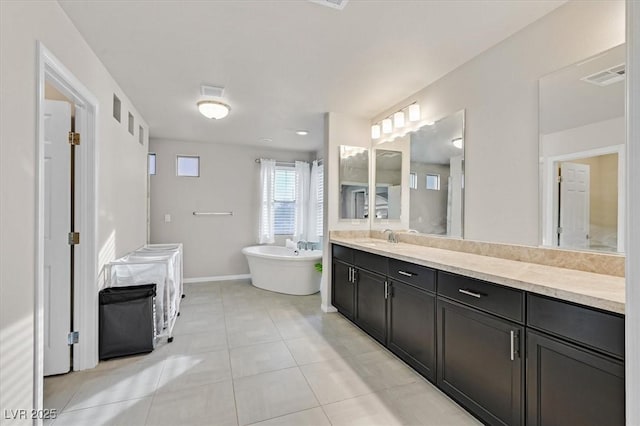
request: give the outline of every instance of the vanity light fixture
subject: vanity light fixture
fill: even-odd
[[[305,136],[309,134],[310,133],[306,130],[298,130],[294,133],[298,134],[296,135]]]
[[[408,107],[409,119],[410,122],[414,122],[420,120],[421,116],[420,106],[417,102],[413,104]]]
[[[461,138],[456,138],[452,140],[452,142],[453,146],[459,149],[462,149],[463,145],[463,139]]]
[[[221,119],[225,117],[229,114],[230,110],[230,106],[222,102],[213,100],[202,100],[197,103],[198,111],[204,116],[210,119]]]
[[[394,128],[403,128],[405,125],[405,115],[403,111],[399,111],[395,113],[394,112],[393,118]]]
[[[381,136],[381,126],[378,124],[376,124],[371,126],[371,135],[372,139],[379,139]]]
[[[386,134],[392,133],[393,129],[393,124],[391,119],[389,118],[385,118],[387,119],[382,120],[382,131],[385,135]]]

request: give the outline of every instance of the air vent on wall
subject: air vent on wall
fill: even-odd
[[[309,0],[310,2],[318,4],[329,7],[334,9],[341,10],[345,7],[349,0]]]
[[[621,81],[625,80],[625,64],[621,64],[610,68],[590,75],[580,79],[583,81],[603,87]]]

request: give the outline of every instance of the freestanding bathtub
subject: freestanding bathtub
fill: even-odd
[[[252,284],[256,287],[280,293],[295,295],[307,295],[317,293],[320,289],[321,273],[315,269],[315,263],[321,263],[322,251],[318,250],[295,250],[280,246],[252,246],[243,248],[242,252],[247,258],[252,279]]]

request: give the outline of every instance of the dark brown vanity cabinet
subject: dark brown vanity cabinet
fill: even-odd
[[[520,425],[524,423],[524,376],[525,368],[523,347],[524,331],[524,292],[449,273],[438,271],[437,331],[438,350],[437,385],[484,422],[491,425]]]
[[[527,328],[527,425],[624,425],[625,419],[624,337],[624,320],[622,316],[531,294],[528,297]]]
[[[429,380],[436,382],[435,368],[436,360],[436,325],[435,316],[436,298],[435,293],[425,291],[400,281],[390,280],[389,285],[388,320],[388,348],[399,357]]]
[[[339,312],[349,319],[353,320],[355,312],[355,268],[348,264],[334,259],[332,265],[332,304]]]
[[[384,345],[386,341],[387,317],[386,294],[388,284],[384,276],[361,269],[357,269],[356,276],[356,312],[354,322],[373,337]]]

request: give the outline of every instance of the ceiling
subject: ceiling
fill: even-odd
[[[478,0],[440,1],[350,1],[342,11],[304,0],[168,1],[92,1],[58,0],[66,13],[148,123],[150,137],[195,141],[253,145],[308,151],[322,149],[325,112],[329,111],[369,118],[416,92],[507,37],[561,5],[565,1],[488,1]],[[198,113],[196,107],[202,83],[225,86],[224,97],[233,109],[228,117],[219,121],[208,120]],[[309,130],[308,136],[295,135],[297,129]]]
[[[624,44],[565,68],[540,79],[540,134],[547,134],[623,116],[625,115],[625,85],[624,80],[616,82],[606,86],[600,86],[584,82],[583,78],[622,64],[626,63],[626,51]]]

